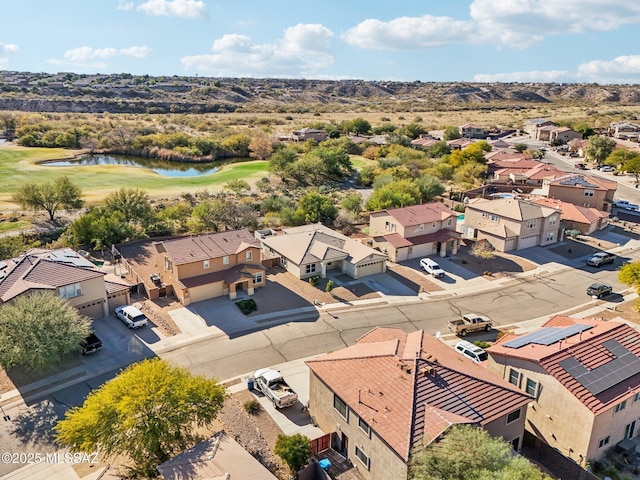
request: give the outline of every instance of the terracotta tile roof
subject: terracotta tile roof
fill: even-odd
[[[443,221],[453,217],[457,218],[458,214],[438,201],[429,203],[405,207],[381,210],[373,213],[384,212],[396,219],[398,223],[406,227],[418,225],[432,222]]]
[[[192,277],[180,279],[178,283],[184,288],[191,288],[195,287],[223,281],[229,285],[237,282],[241,280],[253,279],[253,274],[259,271],[266,271],[265,267],[261,265],[247,264],[241,264],[226,270],[214,272]]]
[[[382,239],[397,248],[426,244],[436,242],[445,242],[452,239],[461,239],[461,234],[452,230],[446,229],[442,229],[437,232],[413,237],[405,238],[396,233],[392,234],[384,235],[380,237],[374,237],[378,241],[382,241]]]
[[[472,144],[476,142],[475,141],[467,138],[462,137],[464,138],[460,138],[452,140],[446,141],[447,145],[452,146],[459,146],[463,147],[463,148]]]
[[[530,401],[529,397],[507,382],[495,376],[482,367],[456,353],[452,348],[420,330],[409,334],[397,328],[377,327],[358,339],[353,346],[307,361],[309,368],[326,386],[343,400],[361,418],[403,459],[408,460],[412,448],[422,442],[431,442],[449,425],[456,423],[471,423],[484,425],[523,406]]]
[[[590,372],[617,359],[613,352],[606,347],[605,342],[614,340],[640,360],[640,333],[629,325],[622,323],[556,316],[544,324],[543,328],[561,328],[579,324],[585,325],[588,329],[547,345],[529,343],[518,348],[512,348],[504,344],[515,339],[523,339],[524,335],[509,334],[487,349],[492,356],[505,357],[505,363],[511,357],[536,363],[560,383],[573,395],[595,414],[608,410],[615,404],[640,392],[640,372],[625,378],[624,374],[613,386],[596,394],[592,393],[562,366],[564,360],[572,358]]]
[[[608,218],[609,216],[608,212],[601,211],[595,208],[581,206],[555,199],[546,198],[542,198],[534,201],[536,203],[561,210],[561,220],[571,221],[579,223],[593,224],[603,218]]]
[[[12,270],[0,282],[0,301],[5,302],[11,300],[17,296],[30,290],[54,290],[62,286],[69,285],[97,277],[101,277],[105,274],[99,271],[57,262],[32,256],[25,256],[17,262]]]
[[[593,176],[580,174],[569,174],[558,178],[550,182],[550,185],[559,186],[570,188],[572,187],[597,189],[614,190],[617,188],[617,182]]]
[[[431,138],[418,138],[411,141],[411,144],[415,146],[428,147],[429,147],[439,142],[439,140]]]
[[[180,238],[173,240],[165,240],[155,245],[159,252],[165,250],[176,265],[186,264],[236,254],[250,247],[260,247],[259,243],[251,233],[245,229],[237,230]]]

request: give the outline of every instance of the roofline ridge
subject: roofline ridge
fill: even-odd
[[[546,356],[539,359],[537,363],[542,364],[543,360],[552,359],[552,357],[557,356],[561,353],[565,352],[578,345],[585,343],[594,341],[605,335],[614,333],[619,330],[630,329],[632,332],[639,333],[629,325],[625,323],[611,322],[606,322],[610,324],[615,323],[617,324],[612,328],[591,336],[590,338],[580,340],[580,342],[571,344],[567,344],[566,346],[554,351]],[[561,344],[563,340],[580,334],[592,330],[589,329],[564,338],[557,342]]]

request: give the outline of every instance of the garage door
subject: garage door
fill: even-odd
[[[103,305],[103,300],[96,300],[96,301],[79,306],[76,307],[81,315],[85,315],[93,319],[101,318],[104,316]]]
[[[538,242],[539,235],[532,235],[534,236],[522,237],[521,236],[518,246],[518,250],[519,250],[535,246],[539,243]]]
[[[212,298],[218,297],[223,295],[223,282],[217,282],[217,283],[198,286],[199,287],[193,287],[189,289],[190,299],[191,303],[192,303]]]
[[[362,264],[358,266],[358,278],[361,278],[370,275],[384,272],[384,267],[385,261],[376,261]]]

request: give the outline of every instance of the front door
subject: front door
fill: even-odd
[[[625,426],[625,428],[624,439],[628,439],[633,438],[635,430],[636,421],[634,420],[629,424]]]
[[[343,432],[341,436],[341,454],[346,458],[348,458],[348,440],[349,442],[348,436],[346,436],[344,432]]]

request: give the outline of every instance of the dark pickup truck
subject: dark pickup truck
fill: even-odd
[[[101,349],[103,345],[101,340],[93,332],[89,335],[80,343],[81,347],[81,354],[83,355],[95,352]]]

